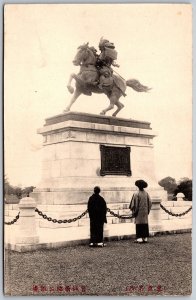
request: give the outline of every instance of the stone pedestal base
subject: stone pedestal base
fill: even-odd
[[[39,186],[32,195],[36,200],[38,204],[48,204],[57,205],[78,204],[87,203],[89,196],[92,194],[94,186],[99,185],[102,191],[102,195],[106,198],[107,203],[126,202],[131,198],[132,194],[136,189],[134,184],[137,179],[143,179],[147,181],[149,185],[149,193],[161,197],[164,192],[162,188],[157,186],[157,182],[154,169],[153,139],[155,135],[152,130],[149,122],[140,121],[80,113],[69,112],[64,114],[48,118],[43,128],[37,132],[43,135],[43,153],[42,180]],[[121,156],[114,157],[117,148],[129,150],[126,159]],[[108,146],[115,150],[113,155],[105,158],[102,149]],[[123,166],[124,160],[127,161],[126,166],[130,171],[123,172],[123,167],[119,175],[119,168],[114,165]],[[109,165],[111,169],[105,171],[105,164]],[[109,164],[111,159],[112,165]]]
[[[31,195],[35,199],[37,204],[52,205],[66,205],[77,204],[79,205],[87,203],[89,198],[93,192],[93,188],[96,184],[90,188],[86,189],[82,188],[62,189],[35,189]],[[103,183],[101,186],[101,194],[105,199],[109,203],[125,203],[131,200],[133,193],[138,189],[135,187],[130,187],[126,188],[122,187],[118,187],[105,188]],[[150,194],[151,197],[156,198],[158,194],[161,199],[165,200],[165,191],[158,187],[154,188],[151,187],[145,190]]]

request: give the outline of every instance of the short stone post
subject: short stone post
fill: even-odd
[[[26,198],[22,198],[19,204],[20,213],[19,224],[19,230],[18,235],[16,238],[16,243],[19,244],[36,244],[39,242],[39,238],[37,234],[35,217],[35,213],[36,203],[34,199],[30,197],[24,197]]]
[[[179,193],[176,195],[177,201],[184,201],[184,199],[185,195],[183,193]]]
[[[160,202],[161,204],[161,199],[158,197],[154,197],[150,200],[152,201],[152,205],[151,210],[149,216],[149,227],[150,231],[160,231],[162,228],[161,211]]]

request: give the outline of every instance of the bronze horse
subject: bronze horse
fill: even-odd
[[[113,109],[115,104],[117,106],[117,110],[111,116],[116,116],[117,114],[124,106],[119,100],[122,95],[126,96],[125,95],[125,91],[127,86],[132,88],[138,92],[148,92],[149,88],[141,84],[138,80],[132,79],[126,81],[121,77],[113,74],[113,83],[112,87],[108,90],[103,90],[98,87],[99,77],[99,72],[96,66],[97,57],[96,53],[93,49],[93,47],[89,47],[88,43],[78,47],[78,51],[72,63],[77,66],[81,66],[79,74],[77,75],[73,73],[70,76],[67,87],[69,91],[73,96],[68,106],[64,111],[65,112],[69,111],[71,107],[77,99],[81,94],[90,95],[93,93],[105,93],[110,100],[110,104],[108,107],[101,111],[100,115],[105,115],[107,111]],[[75,87],[75,91],[71,84],[73,78],[75,79],[76,83]]]

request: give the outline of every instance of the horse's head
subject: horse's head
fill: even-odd
[[[73,61],[73,63],[76,67],[77,66],[81,64],[85,61],[86,57],[86,53],[88,48],[88,43],[87,43],[85,44],[84,44],[78,47],[78,50],[76,55]]]
[[[95,51],[93,51],[92,47],[90,47],[88,46],[89,42],[78,47],[78,50],[76,55],[73,61],[73,63],[76,67],[77,66],[85,64],[95,64],[96,60],[95,57]]]

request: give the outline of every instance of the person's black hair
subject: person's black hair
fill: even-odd
[[[99,194],[101,190],[99,186],[95,186],[94,188],[94,192],[95,194]]]

